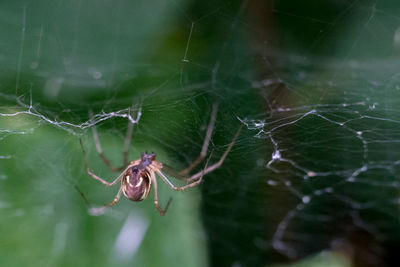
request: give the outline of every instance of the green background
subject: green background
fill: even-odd
[[[399,46],[400,5],[394,1],[78,1],[1,1],[0,13],[0,266],[266,266],[278,264],[296,264],[306,266],[396,266],[400,235],[399,188],[400,133]],[[92,171],[110,182],[117,174],[109,171],[96,153],[88,112],[94,112],[103,150],[115,165],[119,165],[128,121],[122,115],[142,113],[139,123],[135,124],[129,159],[137,159],[143,151],[156,152],[158,160],[177,169],[186,167],[199,154],[214,102],[219,104],[216,126],[210,146],[212,163],[218,160],[241,124],[245,126],[232,151],[221,168],[206,176],[201,186],[182,192],[174,192],[160,181],[161,206],[173,197],[170,209],[162,218],[152,204],[152,194],[140,204],[123,199],[103,216],[90,216],[83,200],[75,189],[77,185],[93,205],[100,205],[111,201],[118,188],[106,188],[86,174],[79,139],[83,139]],[[123,249],[118,245],[123,228],[132,232]],[[137,241],[136,249],[130,248]]]

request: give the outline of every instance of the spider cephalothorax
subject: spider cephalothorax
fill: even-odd
[[[174,190],[181,191],[200,184],[204,175],[213,171],[221,166],[234,144],[240,132],[241,126],[217,163],[208,166],[209,156],[204,169],[188,177],[189,172],[205,159],[216,119],[217,105],[214,105],[203,146],[200,154],[197,159],[192,162],[187,168],[177,173],[181,176],[176,178],[186,181],[186,185],[178,187],[171,182],[162,171],[163,167],[162,163],[156,161],[156,155],[153,153],[150,154],[146,153],[141,153],[141,159],[135,160],[128,163],[127,157],[133,126],[131,121],[128,127],[123,154],[124,156],[124,167],[115,168],[102,152],[96,128],[94,125],[92,129],[97,151],[101,158],[112,171],[119,171],[123,170],[121,174],[112,182],[108,182],[91,172],[89,169],[84,148],[81,140],[81,145],[84,156],[87,171],[90,176],[107,186],[112,186],[121,180],[121,186],[113,201],[101,207],[90,209],[91,213],[95,215],[102,214],[105,208],[115,205],[119,201],[122,191],[128,199],[135,201],[142,201],[147,197],[153,186],[154,190],[154,204],[161,215],[164,215],[168,208],[170,202],[169,200],[164,210],[158,205],[158,195],[156,174]],[[91,119],[93,119],[93,114],[89,112]]]
[[[154,161],[155,161],[156,157],[156,154],[153,153],[149,154],[145,152],[141,154],[141,160],[140,165],[143,167],[145,167],[149,165]]]

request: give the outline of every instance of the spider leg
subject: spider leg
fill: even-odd
[[[76,184],[75,186],[74,186],[77,191],[83,199],[88,208],[90,208],[91,205],[90,204],[88,200],[83,193]]]
[[[89,212],[90,214],[95,216],[103,214],[105,209],[114,205],[117,204],[120,198],[122,191],[122,187],[120,187],[120,188],[116,196],[115,196],[113,201],[103,206],[99,207],[91,207],[89,210]]]
[[[131,140],[131,138],[133,130],[133,123],[129,120],[127,132],[124,145],[123,154],[123,166],[119,167],[115,167],[111,162],[104,154],[102,150],[97,130],[97,128],[94,124],[92,127],[92,131],[94,140],[95,141],[96,149],[100,157],[112,172],[118,172],[122,170],[128,163],[128,153]],[[92,123],[94,121],[93,116],[93,111],[89,109],[89,116]]]
[[[172,200],[172,198],[170,198],[165,208],[166,209],[162,209],[159,204],[158,201],[158,196],[157,181],[154,172],[151,172],[151,178],[153,183],[154,189],[154,204],[158,211],[159,211],[161,216],[164,216],[167,211],[170,204]]]
[[[212,153],[211,153],[207,160],[205,167],[201,173],[202,173],[200,177],[195,181],[191,183],[184,186],[178,187],[173,184],[160,170],[157,170],[158,175],[174,190],[177,191],[182,191],[189,188],[193,187],[201,183],[203,176],[205,173],[206,168],[207,170],[208,163],[212,155]]]
[[[129,162],[128,161],[129,148],[131,143],[132,136],[133,130],[133,125],[134,125],[129,119],[128,126],[125,139],[123,150],[123,166],[127,166]]]
[[[187,175],[190,171],[203,161],[207,154],[208,148],[214,128],[218,109],[218,104],[215,103],[214,102],[210,120],[207,131],[206,136],[203,143],[202,149],[199,156],[190,164],[187,168],[180,171],[179,174],[183,175]]]
[[[231,142],[218,162],[210,166],[186,179],[187,182],[191,182],[200,178],[200,180],[202,176],[213,171],[218,168],[222,165],[225,159],[235,143],[236,140],[239,135],[243,126],[244,125],[240,126]]]
[[[120,187],[120,188],[116,196],[115,196],[113,201],[103,206],[99,207],[92,207],[91,205],[83,193],[78,187],[79,186],[75,185],[75,188],[77,191],[81,196],[84,199],[85,203],[87,206],[90,214],[95,216],[100,215],[104,213],[105,208],[115,205],[119,200],[121,195],[122,189],[122,187]]]
[[[174,186],[164,174],[159,170],[157,170],[157,172],[162,179],[173,189],[179,191],[184,190],[187,188],[192,187],[197,185],[201,182],[202,176],[207,174],[220,167],[223,163],[228,154],[235,143],[235,142],[238,137],[243,126],[244,125],[240,126],[231,142],[218,162],[208,167],[208,163],[212,155],[212,152],[209,157],[203,170],[187,178],[185,177],[177,177],[173,174],[174,172],[172,168],[164,164],[164,167],[169,174],[178,179],[186,181],[186,182],[190,184],[184,185],[182,190],[181,188],[183,187],[178,187]],[[176,174],[180,176],[180,173]]]
[[[84,158],[84,161],[87,172],[91,177],[99,181],[105,185],[108,186],[112,186],[122,178],[125,171],[120,174],[115,180],[110,183],[99,177],[90,171],[89,166],[88,168],[88,163],[85,150],[81,139],[80,138],[80,143]]]

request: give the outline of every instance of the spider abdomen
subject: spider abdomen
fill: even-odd
[[[151,187],[151,183],[150,174],[144,169],[138,167],[140,166],[133,166],[126,171],[123,177],[122,182],[122,187],[124,195],[129,199],[133,201],[141,201],[145,199],[148,195],[150,191]]]

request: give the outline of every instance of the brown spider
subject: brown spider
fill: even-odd
[[[201,183],[203,176],[213,171],[221,166],[236,140],[240,132],[241,126],[238,130],[219,161],[208,167],[208,162],[211,157],[210,154],[203,170],[188,177],[186,177],[193,168],[203,161],[207,154],[209,144],[216,120],[217,109],[217,105],[214,104],[206,135],[201,152],[197,159],[190,164],[187,168],[180,171],[174,176],[178,179],[184,180],[187,184],[183,186],[175,186],[164,174],[161,170],[164,168],[167,172],[169,168],[156,160],[156,154],[142,153],[140,159],[132,161],[128,164],[128,150],[131,140],[133,129],[133,123],[129,123],[123,151],[124,165],[126,168],[123,167],[115,168],[105,156],[102,151],[100,144],[96,127],[92,126],[93,137],[95,141],[97,151],[99,155],[111,171],[122,172],[114,181],[108,182],[91,172],[88,165],[85,151],[81,139],[80,142],[84,157],[85,165],[88,174],[93,178],[108,186],[113,186],[121,179],[121,185],[113,201],[101,207],[90,207],[89,203],[82,193],[76,188],[90,208],[89,210],[92,215],[99,215],[104,213],[105,208],[115,205],[119,201],[122,191],[128,199],[135,201],[143,201],[148,195],[153,185],[154,189],[154,205],[162,216],[165,214],[171,201],[171,198],[163,210],[158,203],[158,195],[156,174],[167,184],[174,190],[181,191],[196,186]],[[93,122],[93,114],[90,110],[89,115]]]

